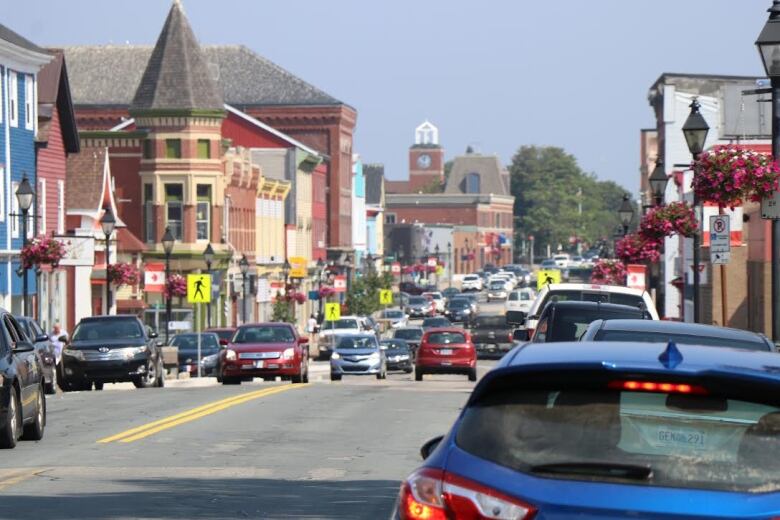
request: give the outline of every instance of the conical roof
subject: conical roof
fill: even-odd
[[[222,95],[211,75],[207,62],[183,10],[180,0],[174,0],[160,35],[152,52],[130,108],[135,111],[142,110],[222,110],[224,107]]]

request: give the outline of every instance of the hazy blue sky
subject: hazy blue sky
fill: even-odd
[[[654,125],[646,95],[649,88],[662,72],[678,72],[757,75],[763,72],[754,42],[766,19],[770,0],[492,0],[479,2],[456,0],[184,0],[185,9],[200,42],[246,45],[355,108],[359,111],[355,148],[366,162],[384,162],[389,179],[407,176],[407,151],[416,125],[427,117],[438,126],[449,158],[472,144],[483,153],[497,153],[507,164],[515,150],[522,144],[557,145],[575,155],[584,169],[637,190],[639,128]],[[170,5],[170,0],[25,0],[3,10],[2,23],[41,45],[155,42]]]

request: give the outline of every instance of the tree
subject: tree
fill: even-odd
[[[516,240],[533,234],[538,247],[545,247],[549,244],[554,251],[559,245],[568,246],[570,237],[574,236],[589,243],[593,243],[604,237],[610,237],[619,221],[616,210],[627,191],[612,181],[600,181],[592,174],[583,172],[572,155],[557,147],[522,146],[515,155],[510,166],[511,191],[515,198],[514,214],[518,218]]]
[[[355,279],[352,283],[349,291],[346,297],[346,304],[351,314],[360,315],[369,315],[377,311],[381,308],[379,301],[379,291],[383,289],[391,289],[394,277],[389,273],[384,273],[378,274],[373,272]]]

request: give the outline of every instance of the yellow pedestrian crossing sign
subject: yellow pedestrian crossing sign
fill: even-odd
[[[187,301],[190,303],[211,303],[211,276],[208,274],[188,274],[187,279]]]
[[[325,321],[338,321],[341,317],[341,308],[339,303],[325,303]]]
[[[537,290],[541,290],[545,285],[550,284],[556,284],[561,283],[561,271],[557,269],[549,269],[547,270],[539,270],[537,274]]]
[[[393,297],[392,292],[393,291],[384,289],[379,291],[379,300],[381,305],[387,305],[392,304],[393,300]]]

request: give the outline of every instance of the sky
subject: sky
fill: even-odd
[[[763,70],[754,43],[766,20],[771,0],[527,0],[283,0],[181,0],[196,35],[203,44],[243,44],[358,110],[354,149],[365,162],[385,164],[387,178],[400,179],[408,176],[408,147],[413,144],[415,126],[427,119],[437,125],[448,159],[463,152],[470,145],[483,154],[497,154],[506,165],[521,145],[557,145],[575,156],[584,170],[637,192],[639,180],[639,129],[656,126],[646,96],[651,85],[664,72],[761,76]],[[170,0],[26,0],[3,10],[2,23],[38,44],[46,46],[113,43],[154,44],[171,4]]]

